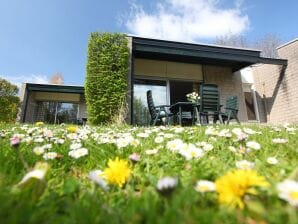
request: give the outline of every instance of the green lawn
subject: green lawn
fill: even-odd
[[[9,125],[1,124],[0,129],[0,223],[158,223],[298,223],[298,128],[294,126],[285,126],[275,127],[258,125],[190,127],[161,127],[141,128],[126,126],[83,127],[34,125]]]

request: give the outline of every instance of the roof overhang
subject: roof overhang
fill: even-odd
[[[152,39],[132,36],[132,48],[134,57],[139,58],[143,58],[159,60],[168,60],[180,62],[195,63],[211,65],[224,66],[231,67],[233,72],[241,69],[248,66],[259,63],[269,64],[286,65],[288,60],[280,59],[264,58],[260,56],[261,51],[252,49],[242,48],[237,48],[213,45],[209,45],[186,43],[162,40]]]
[[[44,84],[26,83],[26,90],[29,91],[49,92],[64,93],[72,93],[83,94],[84,92],[84,87],[82,86],[78,86],[60,85]]]

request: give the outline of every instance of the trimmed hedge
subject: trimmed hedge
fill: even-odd
[[[88,44],[87,61],[86,71],[87,70],[85,85],[85,93],[88,115],[88,121],[92,124],[111,123],[116,114],[119,114],[122,105],[126,95],[127,87],[128,60],[129,56],[128,42],[125,34],[113,33],[107,33],[93,32],[90,36]]]

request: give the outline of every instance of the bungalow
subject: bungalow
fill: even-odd
[[[232,95],[237,95],[239,100],[239,118],[242,122],[250,120],[259,121],[257,98],[252,84],[244,82],[245,76],[252,76],[245,70],[240,72],[241,69],[257,64],[273,64],[281,68],[287,66],[287,60],[281,59],[264,58],[260,56],[260,50],[212,45],[186,43],[154,39],[145,38],[133,36],[128,36],[130,53],[129,64],[129,71],[127,75],[128,91],[127,99],[129,111],[127,118],[128,123],[135,124],[148,124],[147,117],[147,113],[146,90],[152,90],[154,100],[156,104],[173,104],[174,102],[186,100],[186,94],[193,91],[198,91],[200,83],[214,83],[219,86],[221,99],[221,103],[224,104],[227,96]],[[50,123],[74,122],[83,120],[87,118],[86,111],[86,106],[84,96],[84,88],[81,86],[66,86],[38,84],[28,83],[23,85],[21,122],[27,122],[44,121]]]

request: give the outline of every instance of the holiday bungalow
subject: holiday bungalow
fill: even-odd
[[[219,86],[221,102],[224,106],[227,96],[234,95],[238,96],[239,106],[239,111],[238,116],[241,121],[259,121],[258,106],[256,94],[252,84],[247,77],[252,76],[251,71],[243,68],[257,64],[273,64],[283,69],[287,64],[287,60],[281,59],[264,58],[260,56],[260,50],[212,45],[187,43],[145,38],[133,36],[128,36],[130,53],[129,62],[129,71],[127,75],[128,90],[127,99],[129,111],[127,118],[127,123],[144,125],[149,123],[148,118],[147,103],[146,94],[147,90],[152,90],[153,98],[156,104],[172,104],[178,101],[185,101],[187,93],[199,90],[200,83],[213,83]],[[56,124],[70,122],[84,122],[87,118],[84,90],[83,86],[68,86],[25,83],[22,89],[22,97],[21,122],[28,122],[42,121]]]

